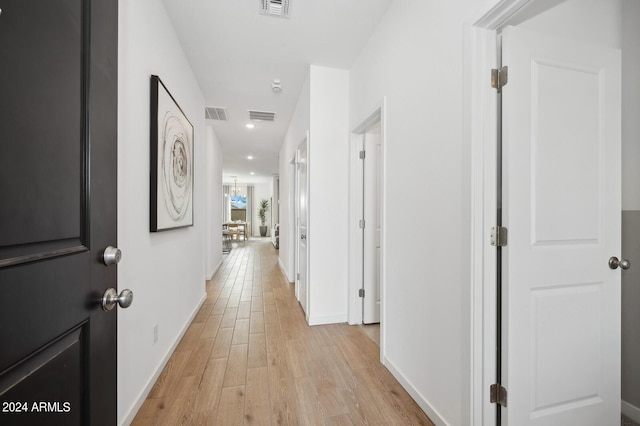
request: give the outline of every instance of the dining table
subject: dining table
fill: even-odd
[[[250,222],[240,221],[231,221],[229,222],[225,222],[221,225],[223,225],[223,231],[228,230],[228,226],[231,225],[238,225],[238,231],[239,235],[243,235],[244,242],[248,240],[250,235]]]

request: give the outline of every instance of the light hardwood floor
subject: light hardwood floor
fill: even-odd
[[[182,339],[134,420],[133,425],[153,425],[204,424],[229,425],[253,424],[260,425],[429,425],[433,424],[395,379],[379,362],[379,347],[361,328],[344,324],[308,327],[303,312],[295,298],[293,286],[288,283],[278,266],[277,251],[269,242],[237,243],[213,279],[207,283],[207,299]]]

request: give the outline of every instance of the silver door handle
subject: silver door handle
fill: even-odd
[[[301,234],[300,237],[301,240],[306,240],[306,234]]]
[[[102,300],[102,309],[105,311],[109,311],[113,309],[117,304],[122,308],[128,308],[132,304],[133,298],[133,292],[128,289],[123,289],[119,296],[114,288],[110,288],[105,291]]]
[[[107,246],[104,251],[102,258],[104,264],[108,266],[116,264],[120,262],[122,255],[121,250],[117,248],[112,246]]]
[[[610,268],[611,269],[615,270],[619,267],[624,270],[628,270],[629,269],[631,265],[629,261],[626,259],[620,260],[616,257],[614,256],[610,258],[608,263]]]

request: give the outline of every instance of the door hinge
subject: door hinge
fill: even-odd
[[[499,384],[494,384],[490,386],[490,403],[497,403],[504,407],[507,407],[507,391],[504,387]]]
[[[361,288],[358,293],[359,297],[364,298],[365,296],[365,290]]]
[[[300,273],[297,273],[297,279],[299,282],[300,278]]]
[[[491,228],[490,241],[492,246],[502,247],[507,245],[508,239],[508,228],[500,226],[496,226]]]
[[[491,69],[491,87],[499,90],[503,87],[508,83],[508,66],[504,66],[498,69]]]
[[[360,229],[364,229],[365,227],[365,221],[366,220],[363,219],[359,220],[359,225]]]
[[[366,155],[366,151],[365,150],[361,150],[360,152],[359,150],[359,159],[365,159]]]

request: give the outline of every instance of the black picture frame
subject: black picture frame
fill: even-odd
[[[156,75],[151,75],[150,160],[150,232],[156,232],[185,227],[193,226],[194,148],[194,131],[193,126],[160,78]]]

